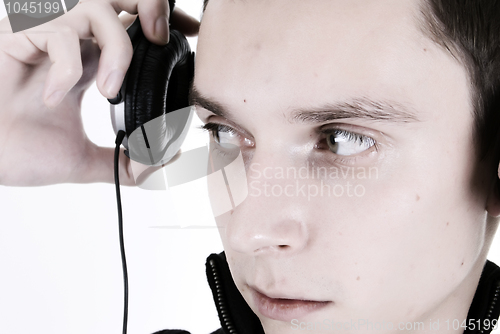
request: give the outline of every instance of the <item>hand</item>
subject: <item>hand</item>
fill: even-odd
[[[133,50],[125,28],[135,19],[133,15],[117,15],[122,11],[139,15],[145,36],[153,43],[165,44],[169,34],[168,30],[169,6],[165,0],[84,0],[68,13],[52,21],[25,31],[12,34],[7,17],[0,22],[0,78],[3,88],[0,93],[0,184],[14,186],[36,186],[60,183],[113,182],[113,148],[98,147],[89,140],[84,131],[81,118],[81,102],[84,94],[93,81],[97,80],[97,88],[108,99],[116,96],[132,57]],[[199,22],[176,8],[172,14],[172,26],[190,37],[197,34]],[[120,164],[120,182],[125,185],[135,185],[131,171],[130,161],[122,154]]]

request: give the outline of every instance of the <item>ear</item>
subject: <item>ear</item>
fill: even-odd
[[[490,216],[495,217],[500,217],[500,164],[499,167],[497,171],[497,178],[494,180],[488,196],[486,206],[486,210]]]

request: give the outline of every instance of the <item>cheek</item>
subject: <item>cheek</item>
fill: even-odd
[[[383,176],[378,180],[365,183],[366,192],[363,198],[322,199],[317,207],[318,213],[311,216],[311,240],[314,240],[310,258],[317,274],[334,278],[340,283],[343,294],[341,302],[345,302],[346,308],[358,315],[361,309],[366,313],[385,318],[392,314],[395,318],[421,314],[433,304],[441,301],[463,281],[481,252],[485,233],[485,216],[477,202],[477,198],[470,191],[466,191],[470,177],[466,170],[448,169],[448,174],[434,173],[432,177],[414,168],[411,174]],[[395,310],[393,305],[402,305]]]

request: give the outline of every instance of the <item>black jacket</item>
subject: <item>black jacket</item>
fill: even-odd
[[[211,334],[265,334],[258,318],[253,312],[243,298],[237,289],[232,279],[226,260],[224,252],[220,254],[212,254],[207,258],[206,267],[207,278],[212,292],[222,327]],[[476,328],[472,329],[472,326],[464,330],[464,334],[489,334],[492,330],[491,326],[487,331],[484,327],[485,319],[493,320],[494,319],[498,320],[500,312],[500,269],[495,263],[487,261],[483,269],[478,286],[468,313],[466,324],[469,324],[469,318]],[[153,334],[189,334],[189,332],[181,330],[164,330]],[[480,319],[481,328],[478,328],[477,320]]]

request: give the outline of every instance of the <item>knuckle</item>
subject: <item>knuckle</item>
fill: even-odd
[[[64,74],[62,75],[66,76],[66,77],[74,80],[81,77],[83,73],[83,69],[81,65],[82,64],[75,63],[74,64],[70,64],[66,65],[63,72]]]
[[[67,25],[59,25],[57,29],[57,34],[53,35],[55,36],[53,37],[58,39],[66,44],[68,43],[72,43],[79,40],[78,32],[71,27]]]
[[[75,31],[70,27],[66,25],[62,25],[58,27],[58,31],[59,33],[69,37],[72,37],[77,36],[76,31]]]

